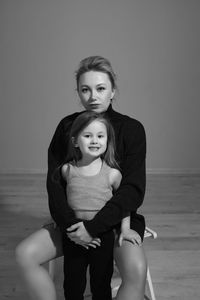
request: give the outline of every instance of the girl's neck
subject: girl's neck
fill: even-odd
[[[83,175],[90,176],[98,174],[100,171],[103,163],[101,158],[99,157],[97,158],[92,160],[82,159],[78,161],[76,165],[79,170]]]

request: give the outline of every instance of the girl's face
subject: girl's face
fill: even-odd
[[[82,74],[80,77],[78,88],[78,93],[82,104],[86,110],[93,111],[99,113],[103,112],[107,110],[115,93],[115,92],[112,87],[111,82],[108,75],[106,73],[95,71],[89,71],[87,72]]]
[[[76,139],[75,143],[75,147],[79,147],[80,150],[82,154],[82,158],[90,157],[95,158],[99,157],[106,151],[107,147],[107,130],[105,124],[100,121],[96,120],[92,122],[78,135],[77,141]]]

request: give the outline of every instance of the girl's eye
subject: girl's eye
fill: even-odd
[[[105,137],[102,135],[97,136],[100,138],[101,138]]]
[[[90,136],[91,135],[88,134],[84,135],[84,137],[89,138]]]

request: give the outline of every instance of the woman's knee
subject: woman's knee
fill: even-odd
[[[144,281],[142,280],[146,280],[147,268],[147,261],[145,256],[142,255],[139,257],[131,264],[133,272],[132,275],[135,278],[139,278],[137,279]]]
[[[117,256],[117,262],[121,275],[122,279],[123,279],[127,282],[132,282],[132,284],[139,282],[143,284],[146,280],[147,266],[147,262],[146,257],[144,251],[142,247],[125,245],[124,249],[120,249],[120,251]]]
[[[43,228],[36,232],[31,235],[19,244],[16,249],[15,253],[17,262],[19,266],[24,267],[34,266],[42,264],[54,258],[58,257],[62,255],[62,246],[60,234],[58,230],[52,228],[47,230]]]
[[[37,264],[37,247],[36,247],[32,244],[25,241],[23,241],[16,247],[15,251],[15,255],[16,261],[18,265],[18,266],[23,267],[27,267],[30,265]]]

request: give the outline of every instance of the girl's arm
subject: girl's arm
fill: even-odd
[[[119,235],[118,241],[120,247],[122,244],[123,240],[129,241],[134,244],[140,245],[141,243],[141,238],[138,233],[130,228],[130,213],[127,213],[127,216],[122,219],[121,224],[121,231]],[[109,177],[111,185],[115,192],[119,187],[121,182],[122,176],[118,169],[111,169],[110,175]]]
[[[119,242],[119,246],[121,246],[123,241],[124,240],[128,241],[134,244],[140,245],[141,243],[141,238],[139,234],[135,231],[130,228],[130,213],[128,216],[122,219],[121,226],[121,230],[118,241]]]

